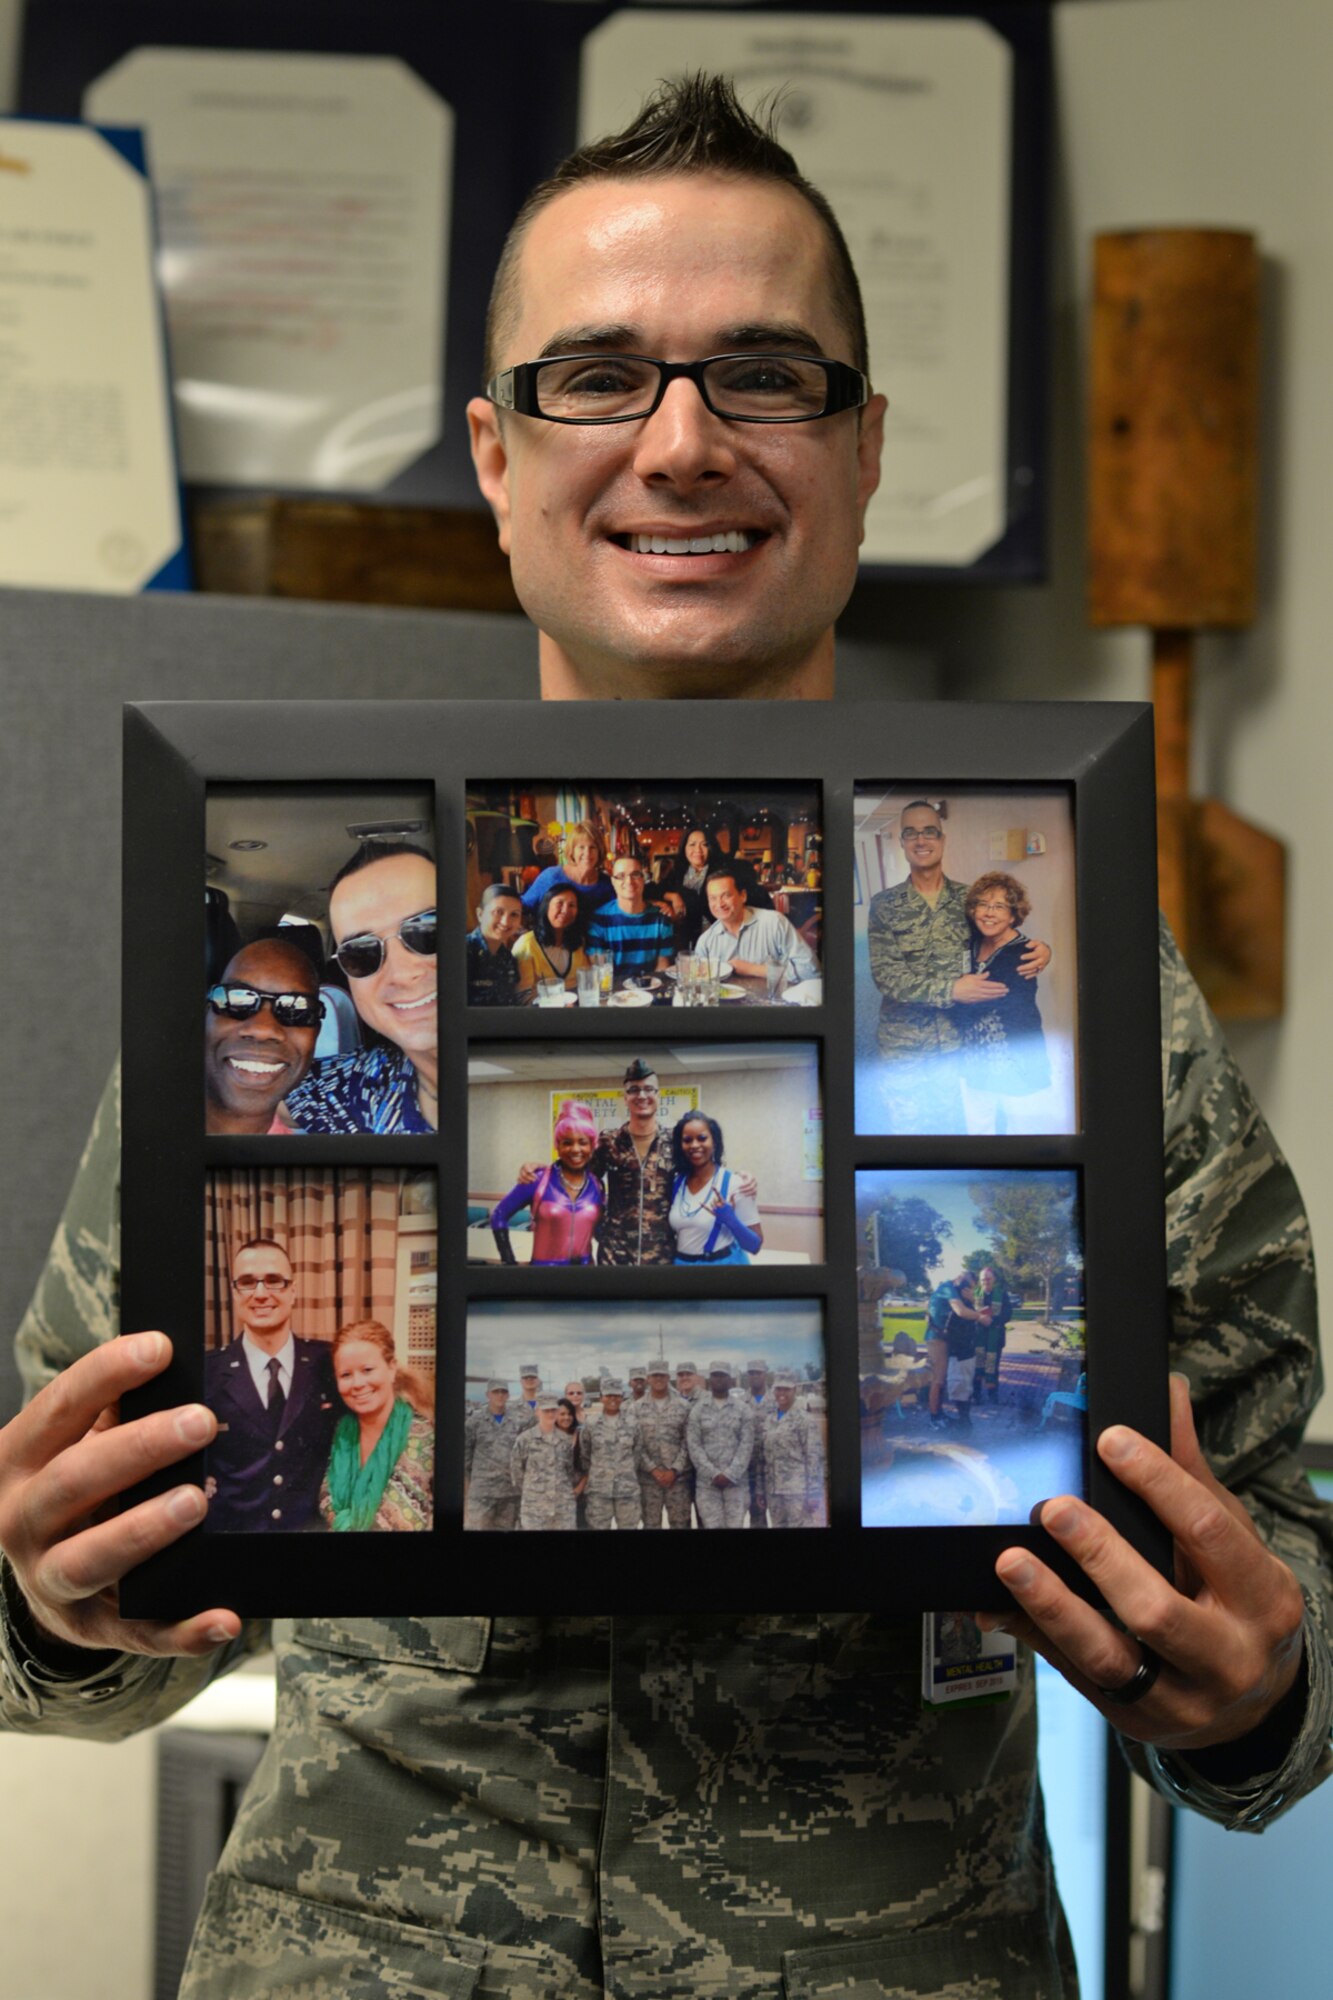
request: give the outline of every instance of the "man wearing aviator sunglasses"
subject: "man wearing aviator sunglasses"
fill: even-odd
[[[299,1131],[315,1133],[384,1133],[434,1130],[437,1117],[438,1058],[435,861],[426,850],[404,841],[365,844],[337,874],[330,889],[329,920],[337,958],[362,1025],[381,1040],[353,1054],[321,1059],[288,1098],[287,1109]]]
[[[305,951],[293,943],[275,939],[249,944],[233,956],[220,981],[206,994],[205,1037],[205,1122],[208,1133],[281,1133],[293,1129],[279,1111],[283,1099],[302,1082],[310,1067],[323,1010],[316,971]]]

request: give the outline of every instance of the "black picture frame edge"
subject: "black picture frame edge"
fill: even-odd
[[[126,1027],[125,1326],[150,1323],[169,1280],[177,1325],[202,1323],[201,1188],[208,1159],[255,1157],[388,1161],[379,1141],[223,1143],[180,1128],[166,1151],[151,1104],[201,1102],[199,1037],[165,1037],[140,999],[147,962],[160,1009],[197,1020],[198,991],[186,961],[204,934],[199,880],[206,784],[405,781],[434,789],[437,853],[462,852],[461,806],[468,782],[551,768],[671,771],[689,750],[698,777],[808,780],[819,763],[825,827],[826,1003],[822,1010],[746,1009],[745,1037],[772,1039],[787,1014],[791,1039],[819,1041],[825,1106],[827,1266],[752,1273],[748,1295],[823,1298],[830,1406],[831,1518],[806,1563],[783,1534],[752,1537],[742,1570],[745,1606],[836,1600],[846,1608],[1002,1608],[992,1563],[1001,1546],[1027,1545],[1090,1594],[1040,1529],[860,1529],[858,1413],[856,1403],[854,1205],[833,1200],[834,1173],[923,1158],[904,1143],[853,1132],[851,809],[855,787],[925,770],[950,771],[952,783],[1074,787],[1084,1094],[1112,1059],[1092,1049],[1113,1019],[1114,1083],[1116,1149],[1139,1164],[1136,1198],[1116,1221],[1141,1297],[1120,1368],[1110,1347],[1089,1366],[1090,1431],[1111,1414],[1164,1441],[1166,1332],[1150,713],[1144,704],[843,704],[820,711],[817,754],[804,705],[709,704],[709,745],[701,763],[693,704],[356,703],[155,703],[129,708],[126,731]],[[199,1592],[258,1616],[457,1610],[460,1591],[473,1608],[555,1610],[564,1603],[566,1574],[546,1536],[492,1538],[470,1559],[474,1537],[459,1527],[461,1442],[440,1428],[439,1525],[430,1537],[303,1537],[299,1565],[290,1562],[292,1536],[192,1536],[125,1579],[124,1605],[135,1616],[173,1615]],[[430,1139],[404,1157],[423,1164],[434,1154],[440,1177],[439,1409],[462,1408],[463,1344],[447,1331],[465,1325],[468,1299],[497,1295],[489,1273],[467,1272],[448,1237],[446,1217],[465,1214],[465,1170]],[[704,1610],[697,1546],[666,1535],[646,1582],[589,1561],[586,1536],[578,1540],[585,1583],[604,1575],[617,1608],[650,1610],[685,1600]],[[1164,1538],[1092,1456],[1088,1498],[1165,1569]],[[461,974],[441,999],[441,1034],[450,1045],[510,1038],[503,1010],[467,1009]],[[694,1274],[666,1268],[632,1274],[627,1296],[706,1297]],[[164,1407],[201,1383],[203,1356],[179,1358],[136,1407]],[[1062,1155],[1109,1184],[1110,1144],[1089,1123]],[[462,874],[442,866],[439,901],[445,934],[464,935]],[[441,1081],[442,1117],[465,1131],[465,1063]],[[609,1019],[570,1012],[550,1039],[606,1038]],[[735,1559],[717,1564],[716,1609],[743,1609]],[[183,1238],[143,1273],[162,1245],[164,1211]],[[1096,1258],[1110,1255],[1098,1194]],[[156,1092],[140,1099],[134,1079],[151,1074]],[[743,1017],[729,1014],[717,1029],[729,1040]],[[1126,987],[1121,960],[1132,946],[1136,961]],[[162,1179],[173,1181],[173,1206],[162,1210]],[[889,754],[865,754],[878,732]],[[1125,1297],[1112,1272],[1107,1300]]]

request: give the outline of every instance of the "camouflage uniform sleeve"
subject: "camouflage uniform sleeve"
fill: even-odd
[[[1306,1598],[1305,1644],[1308,1693],[1300,1726],[1277,1767],[1237,1784],[1215,1784],[1186,1758],[1125,1745],[1132,1763],[1168,1797],[1234,1829],[1257,1831],[1333,1770],[1329,1747],[1333,1708],[1333,1510],[1316,1500],[1297,1458],[1305,1424],[1322,1388],[1313,1259],[1309,1228],[1294,1178],[1237,1070],[1216,1024],[1163,925],[1161,951],[1168,1269],[1173,1367],[1188,1376],[1202,1448],[1217,1476],[1245,1503],[1265,1544],[1295,1572]]]
[[[8,1563],[0,1559],[0,1728],[29,1733],[77,1735],[117,1741],[174,1713],[218,1676],[267,1643],[267,1626],[257,1620],[246,1625],[234,1645],[201,1659],[170,1659],[52,1646],[37,1635]],[[45,1266],[15,1340],[19,1367],[30,1396],[63,1368],[119,1331],[119,1209],[120,1081],[118,1064],[109,1079]]]

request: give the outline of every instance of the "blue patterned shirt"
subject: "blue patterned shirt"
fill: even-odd
[[[377,1048],[315,1062],[305,1080],[291,1092],[285,1102],[299,1132],[322,1134],[380,1134],[433,1131],[419,1109],[414,1068],[400,1050]]]

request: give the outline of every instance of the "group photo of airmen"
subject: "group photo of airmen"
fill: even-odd
[[[753,1306],[667,1302],[655,1308],[620,1301],[600,1310],[583,1305],[474,1304],[469,1317],[467,1406],[464,1423],[465,1528],[476,1531],[822,1527],[827,1525],[827,1430],[822,1341],[817,1308],[804,1301],[777,1301]],[[671,1357],[662,1348],[663,1337],[702,1331],[730,1331],[728,1352]],[[621,1357],[627,1334],[648,1329],[657,1337],[650,1356],[625,1363]],[[737,1334],[766,1342],[736,1355]],[[543,1321],[542,1339],[510,1344]],[[517,1357],[508,1369],[496,1358],[506,1350]],[[497,1365],[481,1372],[481,1357]]]
[[[901,784],[856,788],[854,906],[856,1013],[856,1121],[859,1132],[949,1135],[1069,1134],[1078,1128],[1076,1063],[1076,952],[1073,825],[1068,793],[1060,786],[1013,790],[974,786],[950,791]]]

